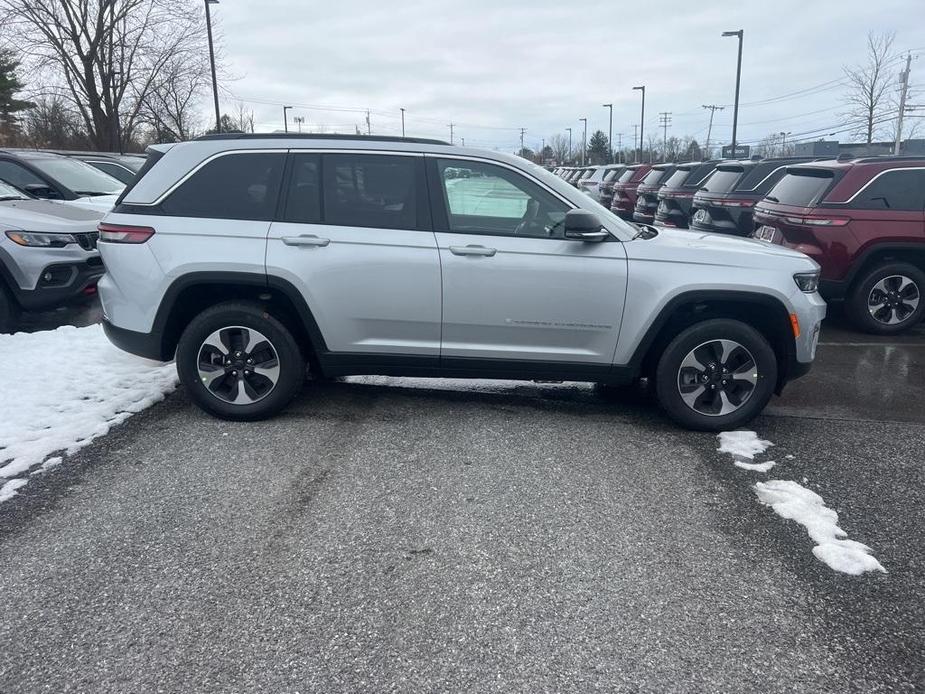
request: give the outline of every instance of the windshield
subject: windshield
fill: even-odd
[[[833,172],[824,170],[806,170],[798,173],[788,172],[771,190],[766,197],[769,201],[787,205],[806,207],[812,206],[819,201],[833,180]]]
[[[732,190],[742,175],[744,170],[739,168],[737,169],[717,169],[704,183],[701,189],[712,193],[726,193]]]
[[[81,161],[67,158],[42,157],[29,160],[31,164],[79,195],[101,195],[120,194],[125,185],[111,176]]]
[[[30,199],[25,194],[6,182],[0,180],[0,200]]]

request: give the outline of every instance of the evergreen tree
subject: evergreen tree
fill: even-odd
[[[24,84],[20,82],[16,74],[19,63],[10,51],[0,51],[0,145],[13,145],[18,137],[20,130],[18,113],[34,107],[33,102],[17,99],[14,95],[23,89]]]
[[[602,164],[607,161],[609,153],[609,141],[606,134],[602,130],[597,130],[591,137],[588,146],[588,159],[591,164]]]

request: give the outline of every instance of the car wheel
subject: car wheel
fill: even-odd
[[[900,333],[914,326],[922,317],[925,312],[925,301],[922,296],[925,291],[925,273],[914,265],[903,263],[892,263],[879,266],[868,273],[856,284],[846,306],[849,316],[858,328],[872,334],[888,335]]]
[[[5,286],[0,283],[0,334],[12,333],[18,328],[20,312],[19,307],[13,299]]]
[[[219,418],[244,421],[264,419],[277,413],[289,403],[304,384],[305,364],[297,343],[289,330],[278,320],[258,305],[244,302],[229,302],[209,308],[194,318],[183,332],[178,344],[176,362],[180,379],[190,396],[202,409]]]
[[[711,319],[691,326],[675,337],[661,355],[656,372],[656,394],[660,405],[673,420],[690,429],[714,431],[734,429],[748,422],[762,411],[770,399],[777,380],[778,367],[776,355],[768,342],[757,330],[742,322],[729,319]]]

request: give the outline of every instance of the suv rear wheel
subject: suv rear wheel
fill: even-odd
[[[916,266],[906,263],[891,263],[878,266],[863,276],[855,286],[846,306],[850,318],[863,331],[874,334],[887,335],[900,333],[914,326],[922,317],[925,307],[922,294],[925,290],[925,274]]]
[[[661,355],[656,372],[656,393],[660,404],[670,417],[687,428],[714,431],[732,429],[744,424],[759,414],[770,400],[777,378],[777,358],[769,343],[757,330],[742,322],[729,319],[711,319],[691,326],[675,337]]]
[[[245,302],[228,302],[209,308],[194,318],[184,331],[178,343],[176,361],[180,379],[192,399],[204,410],[220,418],[232,420],[260,420],[271,416],[284,408],[299,391],[304,381],[304,362],[298,346],[290,331],[279,321],[258,305]]]

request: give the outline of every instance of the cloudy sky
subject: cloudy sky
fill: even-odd
[[[401,134],[400,107],[406,108],[406,134],[448,139],[450,122],[467,145],[515,150],[523,126],[526,145],[537,148],[542,140],[571,127],[577,144],[581,137],[581,117],[588,117],[588,131],[608,128],[608,111],[600,105],[612,101],[614,140],[623,132],[623,143],[632,143],[634,123],[639,123],[639,94],[632,86],[646,84],[646,134],[656,132],[659,112],[672,112],[670,135],[705,138],[709,114],[702,104],[728,105],[715,118],[712,141],[730,141],[735,77],[736,38],[720,38],[722,30],[745,30],[739,142],[756,141],[771,132],[788,131],[794,140],[844,128],[842,66],[864,60],[867,31],[896,32],[895,51],[913,50],[925,55],[925,0],[776,0],[772,2],[713,0],[662,0],[658,2],[510,0],[342,0],[333,3],[314,0],[224,0],[212,10],[221,35],[228,78],[223,85],[223,110],[239,99],[255,111],[258,131],[281,129],[283,103],[294,106],[289,115],[305,117],[305,129],[344,133],[364,128],[368,108],[373,134]],[[925,59],[914,62],[912,82],[925,85]]]

